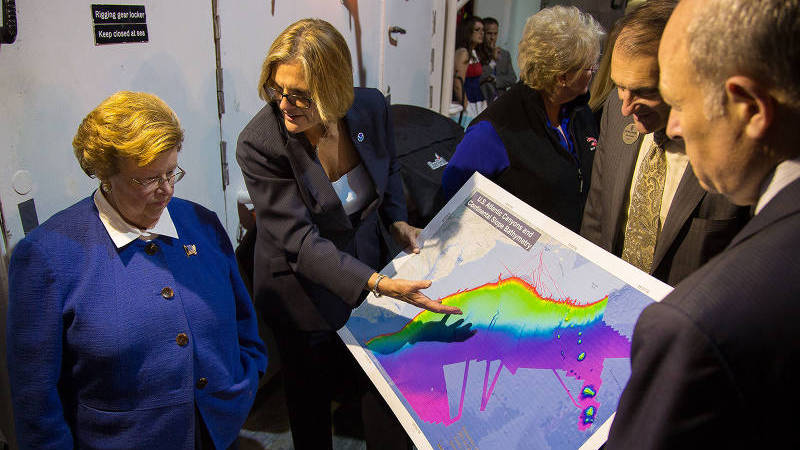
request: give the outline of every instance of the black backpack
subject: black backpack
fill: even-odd
[[[399,104],[389,106],[394,128],[395,141],[409,216],[409,224],[422,228],[429,222],[446,202],[441,191],[441,178],[446,166],[463,136],[464,131],[454,120],[428,109],[416,106]]]

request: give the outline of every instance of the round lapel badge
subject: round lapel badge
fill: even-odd
[[[635,123],[631,123],[627,125],[622,133],[622,139],[624,143],[630,145],[637,141],[639,137],[639,132],[636,128]]]
[[[364,140],[364,134],[363,132],[359,132],[357,135],[357,139],[359,143],[363,142]]]

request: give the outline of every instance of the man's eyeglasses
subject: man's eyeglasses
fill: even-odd
[[[183,178],[186,173],[183,169],[178,166],[176,171],[169,175],[165,176],[158,176],[141,179],[139,178],[130,178],[130,182],[138,185],[147,190],[154,190],[161,186],[165,182],[170,184],[172,186]]]
[[[288,93],[284,93],[275,87],[269,86],[265,86],[267,93],[272,100],[279,103],[283,97],[293,106],[303,109],[307,109],[311,107],[313,100],[306,96]]]
[[[585,69],[584,70],[588,71],[593,75],[598,71],[599,67],[599,63],[596,63]]]

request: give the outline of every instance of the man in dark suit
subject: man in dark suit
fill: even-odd
[[[787,448],[796,438],[796,405],[793,391],[800,368],[800,339],[796,338],[800,314],[800,190],[800,96],[800,2],[793,0],[683,0],[670,18],[659,49],[661,95],[672,106],[666,134],[685,141],[686,151],[701,187],[723,194],[736,204],[755,205],[755,215],[720,254],[682,282],[664,300],[645,309],[635,328],[631,353],[632,375],[622,396],[606,448]]]
[[[617,87],[618,95],[611,94],[604,107],[598,148],[593,167],[591,184],[580,233],[592,242],[673,286],[722,250],[749,218],[749,209],[733,205],[720,194],[707,193],[699,185],[689,165],[681,143],[667,139],[664,133],[670,108],[658,94],[658,69],[657,52],[661,33],[678,0],[651,0],[621,19],[619,36],[612,51],[611,78]],[[653,167],[648,156],[654,144],[659,145],[660,171],[650,177],[643,167]]]

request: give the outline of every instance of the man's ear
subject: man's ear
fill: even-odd
[[[727,79],[725,83],[725,89],[728,99],[729,113],[736,115],[736,120],[743,122],[745,134],[749,137],[758,140],[764,138],[773,123],[776,105],[774,98],[764,86],[751,78],[746,76],[737,75]]]

